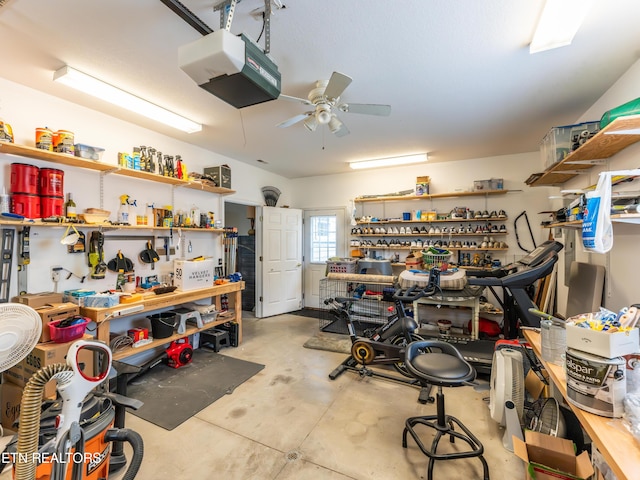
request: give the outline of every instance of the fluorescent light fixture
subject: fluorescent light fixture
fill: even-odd
[[[382,167],[395,166],[426,162],[428,158],[426,153],[397,157],[382,158],[363,161],[349,162],[349,166],[353,169],[362,169]]]
[[[570,45],[579,28],[596,0],[546,0],[545,5],[530,46],[530,54]]]
[[[202,125],[176,114],[136,96],[72,68],[73,67],[65,66],[54,73],[53,80],[126,109],[188,133],[194,133],[202,130]]]

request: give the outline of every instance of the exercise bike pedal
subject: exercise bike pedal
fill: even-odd
[[[430,385],[428,386],[423,386],[420,391],[419,397],[418,398],[418,402],[422,404],[426,404],[428,403],[430,404],[435,402],[435,398],[431,395],[432,386]]]

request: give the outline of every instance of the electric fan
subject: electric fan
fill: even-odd
[[[281,193],[279,189],[275,187],[271,186],[264,186],[261,190],[267,206],[275,207]]]
[[[524,408],[524,374],[522,352],[513,349],[505,348],[496,350],[493,357],[490,384],[490,403],[489,403],[491,418],[497,422],[502,426],[506,426],[505,407],[505,403],[509,401],[513,402],[516,411],[521,422]]]
[[[563,438],[566,432],[564,420],[560,407],[556,399],[552,397],[540,400],[540,407],[532,418],[529,427],[531,430],[543,433],[549,435]]]
[[[4,304],[0,304],[0,372],[4,372],[18,363],[29,354],[37,343],[40,337],[42,328],[42,321],[38,313],[32,308],[26,305],[15,303],[8,303]]]

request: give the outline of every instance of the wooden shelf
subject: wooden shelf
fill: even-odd
[[[0,153],[9,154],[32,159],[45,161],[61,165],[83,168],[91,170],[109,173],[122,176],[172,185],[222,195],[228,195],[233,194],[236,192],[230,189],[205,185],[199,182],[191,181],[170,177],[165,177],[154,173],[146,172],[124,168],[119,166],[81,158],[72,155],[53,152],[7,142],[0,142]]]
[[[110,223],[93,224],[81,223],[55,222],[43,222],[39,220],[32,220],[26,219],[17,221],[11,220],[0,220],[0,225],[9,226],[49,227],[50,228],[65,228],[69,226],[74,226],[78,229],[92,229],[99,228],[103,230],[143,230],[166,231],[181,229],[184,232],[206,232],[219,234],[224,233],[224,229],[216,228],[174,227],[151,227],[143,225],[136,225],[132,226],[122,225],[114,225]]]
[[[192,325],[188,326],[185,334],[175,334],[171,337],[155,340],[147,345],[122,351],[114,355],[114,359],[120,359],[168,343],[172,340],[183,337],[204,329],[211,328],[218,324],[234,320],[238,323],[238,342],[242,343],[242,308],[241,293],[245,286],[245,281],[216,285],[202,289],[183,291],[175,291],[171,293],[156,295],[152,293],[145,294],[141,302],[122,304],[107,308],[98,308],[80,307],[80,314],[92,320],[97,324],[96,333],[96,339],[106,343],[110,343],[111,322],[124,318],[152,311],[173,307],[177,305],[204,299],[216,297],[216,307],[220,308],[220,295],[231,294],[235,297],[233,301],[229,298],[229,307],[235,312],[235,316],[231,316],[208,323],[200,330]],[[141,305],[141,310],[123,315],[118,315],[121,310]]]
[[[486,190],[484,191],[458,192],[448,193],[418,195],[396,196],[362,197],[357,197],[354,201],[355,203],[378,202],[395,201],[416,200],[427,200],[439,198],[450,198],[476,196],[501,195],[508,193],[510,190]]]
[[[640,224],[640,214],[634,213],[636,214],[612,214],[610,218],[612,222],[617,223],[625,223]],[[573,220],[575,221],[562,222],[558,222],[545,225],[544,224],[544,228],[582,228],[583,220]]]
[[[548,168],[537,178],[529,182],[529,186],[558,186],[579,175],[575,171],[585,171],[591,169],[597,162],[589,163],[590,160],[597,160],[610,158],[624,149],[640,140],[640,115],[621,117],[616,119],[595,135],[576,150],[568,154],[563,160]],[[572,163],[574,162],[585,162],[583,163]]]
[[[351,236],[358,237],[388,237],[392,238],[401,237],[417,238],[421,236],[424,237],[470,237],[502,235],[507,235],[506,230],[501,232],[471,233],[435,233],[431,234],[427,233],[411,234],[388,234],[390,233],[382,234],[354,234]]]
[[[139,347],[135,347],[129,346],[123,349],[113,353],[113,360],[121,360],[130,356],[161,346],[165,345],[175,340],[189,336],[204,330],[210,329],[227,322],[235,321],[235,315],[230,315],[230,316],[204,324],[205,325],[201,328],[191,325],[187,325],[185,333],[181,334],[177,333],[169,337],[154,340],[146,344]]]
[[[389,224],[415,224],[436,223],[457,222],[461,223],[468,222],[500,222],[507,221],[508,217],[495,217],[491,218],[484,218],[462,219],[453,219],[429,220],[396,220],[390,219],[375,221],[357,221],[357,225],[366,225]]]
[[[638,478],[638,467],[640,463],[640,442],[634,438],[627,428],[623,419],[613,419],[592,414],[569,403],[570,407],[591,439],[596,445],[619,480]],[[526,329],[523,334],[535,353],[543,364],[551,379],[563,396],[567,398],[566,376],[563,367],[549,363],[542,359],[540,334]]]

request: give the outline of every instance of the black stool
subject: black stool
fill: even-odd
[[[403,433],[403,447],[407,448],[407,433],[410,433],[422,452],[429,457],[427,476],[428,480],[432,480],[435,460],[452,460],[464,458],[477,457],[482,461],[484,473],[484,480],[489,480],[489,469],[486,461],[483,456],[484,449],[481,443],[457,418],[445,414],[445,405],[442,387],[454,387],[461,386],[475,379],[476,373],[473,367],[467,362],[453,345],[445,342],[434,340],[412,342],[407,348],[406,353],[405,364],[409,372],[419,380],[422,385],[430,384],[439,387],[436,397],[437,415],[413,417],[407,419]],[[457,438],[467,443],[472,448],[468,451],[440,454],[436,453],[440,439],[449,434],[451,444]],[[419,424],[435,429],[437,432],[429,450],[424,445],[413,428]],[[455,425],[459,429],[462,433],[455,430]]]

